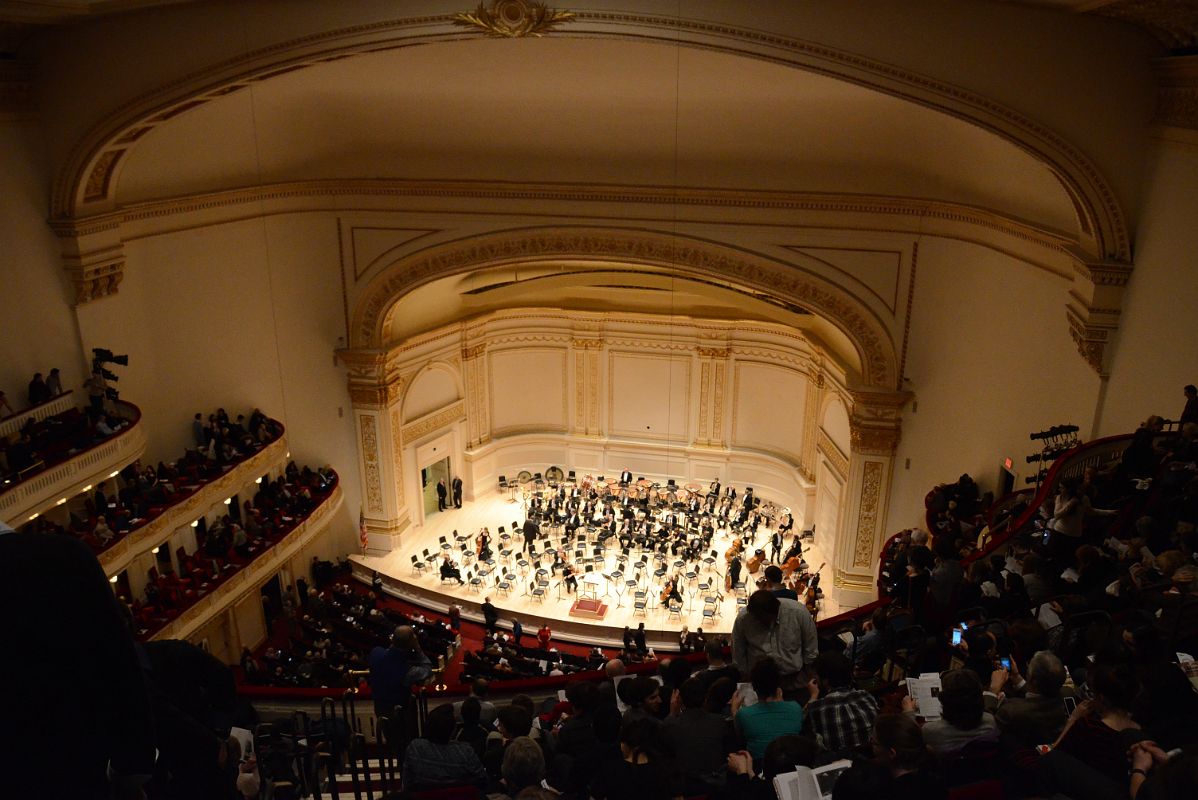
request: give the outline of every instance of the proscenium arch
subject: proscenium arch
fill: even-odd
[[[576,11],[572,20],[552,36],[572,38],[612,38],[708,49],[810,71],[878,91],[960,118],[1017,146],[1054,172],[1073,201],[1078,221],[1077,246],[1087,257],[1125,262],[1131,261],[1130,237],[1125,216],[1108,182],[1091,160],[1066,139],[1033,120],[982,95],[911,72],[816,43],[718,23],[628,12]],[[359,54],[441,42],[478,39],[479,35],[455,26],[452,13],[373,23],[316,34],[262,48],[206,68],[131,99],[92,127],[73,147],[58,174],[52,193],[52,217],[61,221],[110,211],[124,158],[141,136],[153,127],[193,108],[276,75]]]
[[[888,390],[898,389],[896,346],[881,321],[864,305],[828,280],[768,257],[697,238],[619,227],[535,227],[508,230],[430,247],[399,259],[380,271],[361,291],[354,303],[350,330],[352,348],[381,350],[397,344],[386,340],[390,317],[399,300],[410,291],[435,280],[507,264],[534,263],[574,259],[671,269],[681,275],[732,282],[803,308],[831,322],[851,340],[863,367],[859,376],[862,386]]]

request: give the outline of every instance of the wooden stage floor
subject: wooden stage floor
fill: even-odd
[[[631,589],[621,581],[611,582],[602,576],[617,569],[618,543],[609,538],[602,565],[595,563],[592,573],[579,576],[579,593],[568,594],[558,575],[549,575],[549,585],[544,600],[537,600],[528,593],[533,576],[520,574],[516,563],[522,538],[514,538],[516,551],[508,562],[499,556],[498,528],[502,525],[510,534],[513,520],[521,526],[526,518],[522,502],[511,502],[506,494],[495,492],[457,508],[431,515],[422,527],[404,533],[400,547],[384,556],[351,556],[356,577],[367,581],[377,569],[389,593],[442,614],[452,602],[459,605],[467,619],[481,620],[480,606],[487,595],[500,611],[502,628],[509,628],[512,617],[518,618],[527,634],[532,634],[547,620],[556,638],[611,646],[620,644],[623,627],[645,623],[649,642],[670,650],[677,649],[678,633],[684,626],[703,629],[705,633],[730,633],[737,610],[735,593],[723,591],[724,555],[733,538],[727,531],[717,530],[711,546],[719,555],[712,569],[703,568],[694,584],[683,588],[684,601],[681,615],[673,615],[658,601],[662,583],[653,576],[654,558],[638,585],[647,591],[648,608],[642,612],[634,609]],[[440,536],[454,544],[454,531],[471,536],[468,546],[473,549],[473,536],[484,524],[492,531],[497,564],[480,589],[440,580],[437,560],[419,576],[413,570],[410,556],[440,552]],[[713,594],[696,588],[706,579],[723,594],[714,623],[703,621],[703,596]],[[825,543],[818,539],[804,544],[804,559],[814,567],[828,561]],[[496,579],[506,566],[516,574],[509,594],[503,596],[496,588]],[[464,575],[477,571],[472,557],[464,562],[462,551],[455,546],[451,554]],[[577,609],[571,614],[575,599],[592,596],[607,609]],[[842,611],[829,596],[821,601],[820,617],[834,616]],[[767,549],[772,530],[761,527],[749,552],[756,548]],[[821,571],[821,587],[831,586],[830,566]],[[551,532],[550,543],[557,548],[561,535]],[[634,547],[629,562],[639,561],[639,553]],[[542,556],[542,566],[548,569],[553,559]],[[741,572],[746,579],[761,576],[749,576],[747,568]],[[677,559],[668,556],[667,566]]]

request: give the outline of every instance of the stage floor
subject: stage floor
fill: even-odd
[[[723,591],[723,580],[706,568],[701,570],[694,586],[684,586],[682,615],[673,615],[659,601],[661,583],[653,576],[653,558],[639,586],[647,591],[648,609],[642,613],[633,608],[632,590],[621,581],[611,582],[602,576],[617,569],[618,544],[610,538],[603,564],[595,564],[592,573],[578,576],[579,593],[567,594],[559,574],[547,576],[550,582],[544,600],[538,601],[529,594],[530,575],[520,575],[516,565],[521,538],[513,538],[517,548],[509,563],[499,556],[500,541],[493,542],[497,564],[480,590],[439,580],[439,559],[420,575],[414,574],[410,556],[440,552],[440,536],[454,544],[453,530],[471,537],[466,546],[474,548],[473,535],[485,525],[496,538],[501,525],[510,533],[513,521],[524,524],[524,505],[496,492],[477,500],[431,516],[423,527],[404,533],[401,546],[385,556],[351,556],[357,576],[367,580],[375,569],[384,577],[386,591],[442,614],[452,602],[459,604],[465,617],[480,620],[479,606],[488,595],[501,614],[501,627],[508,628],[512,617],[518,618],[527,634],[534,634],[544,620],[549,622],[556,638],[619,645],[623,627],[645,623],[650,643],[676,650],[678,633],[685,625],[691,630],[702,627],[705,633],[730,633],[737,612],[736,593]],[[714,622],[703,622],[703,594],[696,587],[706,579],[724,595]],[[814,567],[826,562],[827,545],[818,538],[804,544],[804,559]],[[719,554],[713,569],[722,574],[725,568],[723,556],[734,538],[725,531],[716,531],[711,548]],[[600,618],[593,609],[570,614],[576,598],[593,596],[608,607]],[[509,596],[496,591],[496,578],[506,566],[516,574]],[[477,569],[472,558],[464,562],[462,551],[455,546],[451,554],[464,575]],[[821,600],[820,619],[842,613],[837,604],[828,596]],[[755,546],[766,550],[772,530],[759,528]],[[831,586],[831,568],[826,565],[821,573],[821,587]],[[561,534],[550,534],[551,545],[558,546]],[[752,579],[746,567],[742,572],[752,592]],[[543,557],[542,565],[548,570],[552,558]],[[630,563],[640,558],[634,547]]]

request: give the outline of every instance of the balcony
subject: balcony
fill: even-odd
[[[85,486],[111,478],[127,465],[140,457],[147,448],[140,408],[130,403],[119,401],[113,404],[115,412],[130,424],[115,434],[84,449],[68,454],[66,458],[45,464],[41,471],[25,473],[29,476],[0,492],[0,518],[17,527],[78,492]],[[44,404],[0,422],[0,428],[16,423],[18,431],[29,419],[42,419],[70,410],[73,406],[71,393],[66,393]],[[53,411],[57,404],[65,404],[61,410]]]
[[[223,611],[249,593],[275,573],[320,534],[344,501],[339,480],[325,499],[291,529],[262,550],[248,563],[237,570],[223,573],[214,585],[199,588],[196,599],[175,617],[159,627],[139,632],[140,637],[154,640],[163,639],[183,639],[194,633],[217,614]]]
[[[209,508],[236,493],[262,475],[272,466],[283,462],[288,446],[283,434],[251,456],[236,464],[221,476],[196,488],[193,493],[162,510],[159,515],[132,530],[98,554],[98,558],[106,573],[112,575],[125,569],[139,556],[166,542],[176,530],[189,525]]]

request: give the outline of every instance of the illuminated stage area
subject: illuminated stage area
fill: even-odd
[[[727,554],[737,538],[727,527],[718,527],[698,558],[690,561],[671,553],[668,543],[665,555],[633,543],[625,553],[616,535],[599,544],[597,532],[581,529],[569,538],[569,560],[576,570],[577,590],[569,593],[561,568],[554,570],[555,557],[545,548],[560,549],[565,532],[562,527],[542,524],[534,558],[522,553],[525,501],[518,491],[514,503],[509,493],[493,493],[462,507],[433,514],[422,528],[404,533],[402,545],[385,556],[352,556],[355,575],[368,582],[377,569],[388,592],[440,613],[456,602],[466,618],[481,619],[480,605],[487,596],[500,612],[500,627],[507,628],[515,617],[530,633],[547,620],[556,637],[605,645],[620,644],[623,628],[645,624],[650,644],[676,649],[681,628],[730,633],[738,608],[738,591],[726,589]],[[768,562],[773,529],[763,522],[742,554],[742,598],[753,591]],[[803,558],[813,570],[823,565],[821,587],[831,582],[831,568],[825,565],[825,542],[802,539]],[[485,525],[492,534],[493,565],[478,562],[476,535]],[[466,583],[441,578],[442,553],[449,553]],[[819,601],[819,617],[841,613],[830,594]],[[676,577],[681,602],[663,602],[665,584]],[[767,556],[755,574],[749,573],[748,560],[759,549]],[[796,522],[793,533],[784,537],[783,557],[801,530]],[[675,508],[660,508],[657,518]]]

